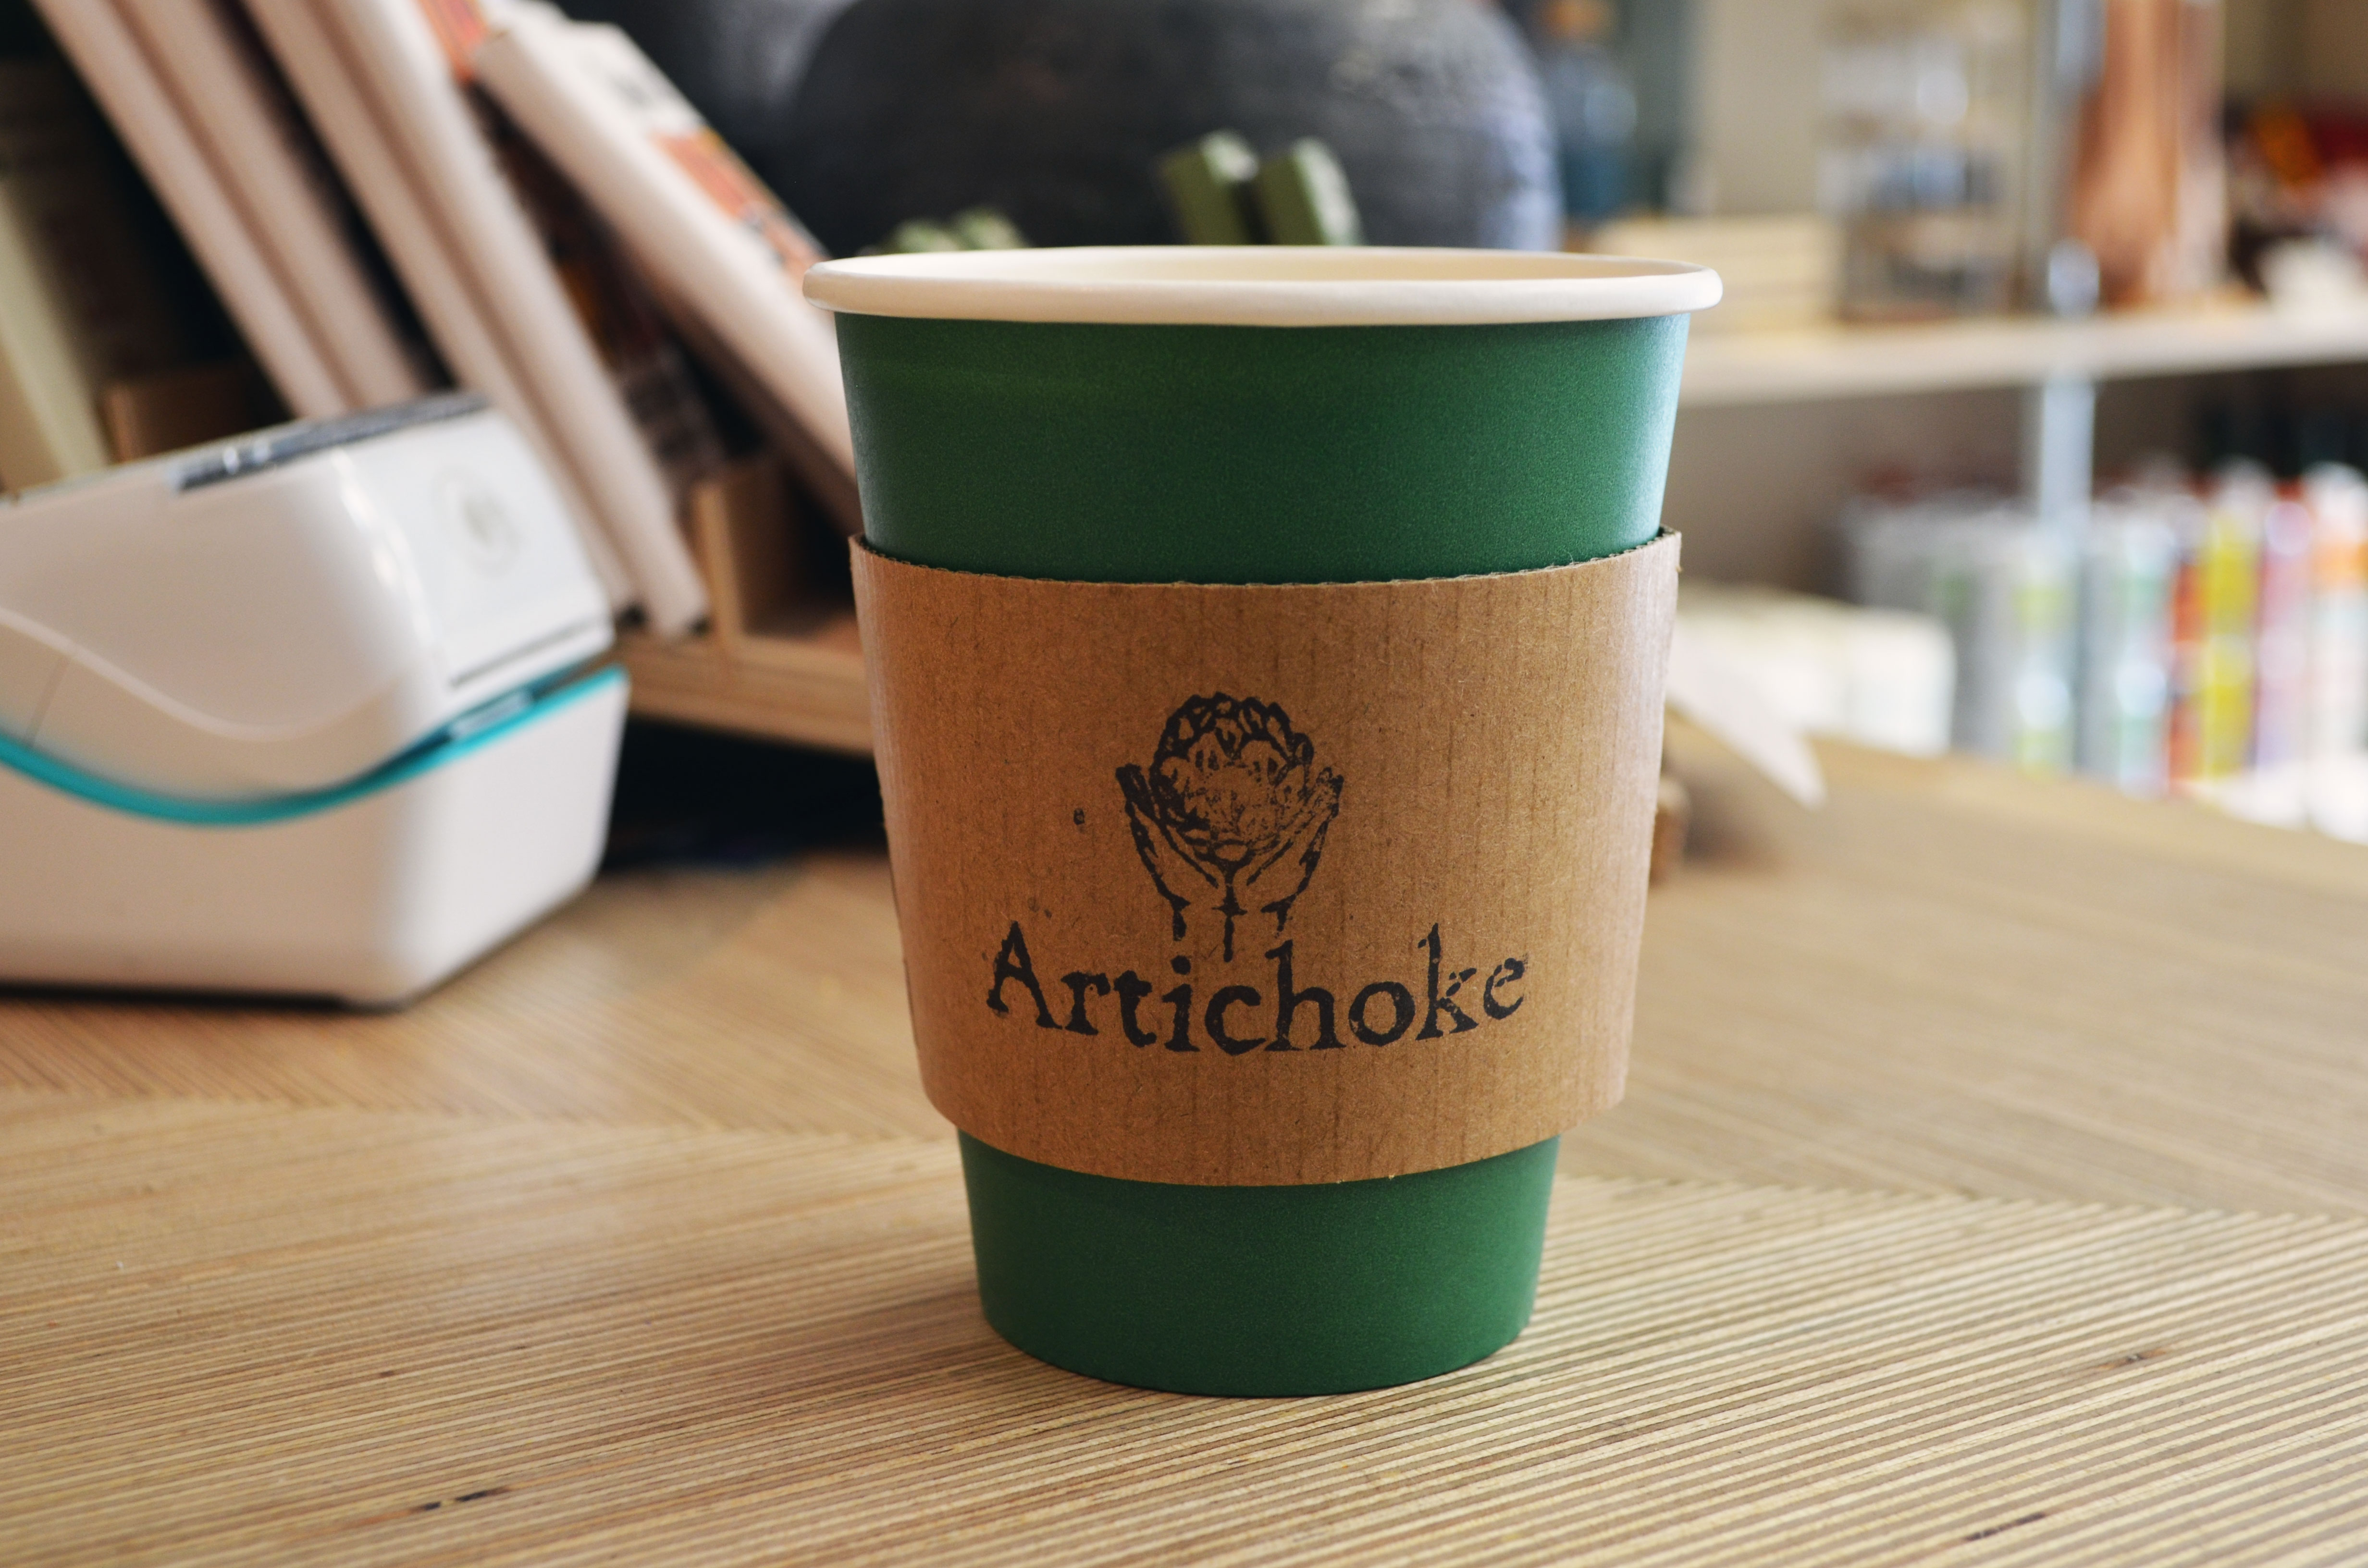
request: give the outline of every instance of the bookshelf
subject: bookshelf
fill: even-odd
[[[2368,309],[2284,313],[2256,304],[2229,302],[2203,309],[2136,312],[2071,321],[2027,317],[1986,318],[1913,326],[1856,327],[1839,324],[1785,331],[1698,332],[1690,342],[1680,404],[1688,408],[1725,407],[1988,388],[2033,386],[2066,378],[2093,381],[2368,360]]]
[[[1823,326],[1806,329],[1696,333],[1690,346],[1680,403],[1686,408],[1739,407],[1991,388],[2368,360],[2368,311],[2298,314],[2231,301],[2199,310],[2129,312],[2078,322],[1996,318],[1898,327]],[[721,548],[693,522],[718,613],[714,626],[700,636],[672,642],[629,632],[620,649],[634,682],[633,711],[645,717],[720,728],[838,751],[868,753],[870,741],[861,656],[850,608],[812,588],[785,606],[742,614],[761,592],[745,558]]]
[[[618,654],[632,679],[632,710],[637,715],[859,754],[871,751],[868,702],[854,612],[842,575],[824,558],[845,548],[819,506],[803,503],[780,458],[761,452],[734,460],[691,486],[683,512],[690,551],[705,580],[712,611],[704,629],[691,636],[668,638],[633,628],[620,634]]]
[[[632,682],[632,710],[636,716],[721,729],[842,752],[869,755],[871,742],[862,661],[852,608],[817,605],[800,619],[727,642],[714,633],[671,641],[632,631],[620,637],[619,653]]]
[[[598,216],[637,263],[666,324],[782,450],[803,452],[820,430],[842,489],[848,467],[820,319],[781,297],[778,230],[760,188],[741,189],[736,165],[690,174],[660,147],[683,114],[654,66],[614,39],[593,71],[556,14],[529,10],[493,27],[471,0],[256,0],[195,6],[166,0],[39,0],[72,62],[121,135],[272,386],[299,415],[328,415],[417,393],[431,344],[460,381],[487,391],[552,457],[619,604],[638,599],[648,625],[692,636],[626,633],[620,655],[636,677],[638,712],[845,750],[868,749],[860,650],[835,566],[792,559],[827,529],[746,495],[720,534],[689,517],[690,551],[674,529],[673,487],[579,323],[536,223]],[[1755,409],[1989,388],[2029,388],[2026,445],[2034,492],[2086,493],[2098,380],[2368,359],[2368,310],[2302,316],[2227,301],[2207,309],[2064,322],[2005,318],[1910,327],[1697,331],[1681,393],[1688,410]],[[1796,185],[1815,159],[1769,141],[1770,126],[1810,127],[1740,92],[1809,92],[1816,73],[1767,71],[1772,58],[1814,60],[1824,9],[1811,0],[1715,0],[1705,16],[1712,145],[1722,187],[1746,211],[1805,204],[1806,191],[1754,186],[1744,165],[1775,152]],[[196,414],[249,425],[221,383],[236,367],[199,369],[215,381],[127,378],[106,395],[110,416],[142,432],[112,438],[116,459],[212,434]],[[512,189],[479,143],[495,103],[556,167],[554,192]],[[1770,503],[1785,478],[1730,460],[1750,533],[1773,537],[1786,522]],[[432,343],[419,344],[377,283],[388,270],[410,297]],[[2310,61],[2358,55],[2313,33]],[[806,460],[801,477],[829,508]],[[714,609],[700,620],[700,576]]]

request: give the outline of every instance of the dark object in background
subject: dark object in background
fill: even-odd
[[[1601,0],[1610,22],[1581,27],[1606,51],[1609,62],[1632,97],[1625,167],[1619,175],[1616,213],[1639,210],[1702,216],[1713,193],[1701,187],[1706,171],[1694,154],[1696,122],[1689,106],[1697,0]],[[1551,15],[1556,0],[1497,0],[1537,49],[1548,105],[1555,106],[1549,34],[1582,17]],[[1566,216],[1575,224],[1607,201],[1600,166],[1584,171],[1578,176],[1596,194],[1575,201],[1567,193],[1573,175],[1565,164],[1565,181]]]
[[[53,56],[55,51],[45,29],[24,0],[0,0],[0,58],[37,57],[45,58]]]
[[[1534,11],[1531,27],[1543,86],[1559,141],[1563,203],[1567,221],[1588,226],[1618,215],[1628,204],[1628,181],[1638,118],[1637,99],[1622,70],[1606,44],[1615,18],[1607,0],[1548,0]]]
[[[1235,127],[1265,153],[1311,135],[1333,148],[1357,197],[1367,238],[1374,244],[1554,248],[1561,238],[1553,135],[1529,53],[1501,12],[1470,0],[857,0],[831,27],[809,62],[781,134],[744,142],[758,170],[831,251],[846,253],[874,244],[910,215],[993,204],[1039,244],[1171,243],[1180,237],[1164,206],[1154,168],[1164,153],[1220,127]]]
[[[665,862],[748,866],[763,863],[803,848],[830,844],[879,845],[884,833],[877,774],[869,759],[833,755],[691,728],[636,720],[625,731],[603,869]]]
[[[1258,243],[1259,236],[1252,186],[1259,170],[1256,152],[1236,132],[1217,130],[1164,155],[1156,167],[1173,222],[1183,242],[1191,244],[1239,245]]]
[[[625,30],[719,134],[769,179],[775,145],[787,123],[787,109],[818,41],[850,0],[561,0],[561,8],[576,20],[612,23]],[[967,203],[936,209],[943,212]]]
[[[1029,242],[1007,216],[992,208],[976,207],[956,214],[942,222],[924,218],[910,219],[897,226],[875,250],[887,254],[940,253],[971,250],[996,250],[1028,248]]]
[[[2351,369],[2319,367],[2272,369],[2215,377],[2198,386],[2199,400],[2191,410],[2192,441],[2182,455],[2194,469],[2208,472],[2229,461],[2255,462],[2282,481],[2298,479],[2318,465],[2330,462],[2359,466],[2368,462],[2368,381]]]

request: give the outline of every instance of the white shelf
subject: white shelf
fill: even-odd
[[[1715,407],[1864,397],[1962,389],[2031,386],[2065,374],[2100,380],[2368,360],[2368,310],[2283,314],[2258,306],[2231,304],[2202,310],[2120,313],[2074,323],[2040,318],[1997,318],[1902,327],[1829,326],[1789,331],[1700,332],[1690,341],[1680,402],[1685,407]]]

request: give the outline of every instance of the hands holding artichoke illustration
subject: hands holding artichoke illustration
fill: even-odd
[[[1190,699],[1169,716],[1148,772],[1132,763],[1116,770],[1137,853],[1172,914],[1174,937],[1186,936],[1186,910],[1212,901],[1224,922],[1224,958],[1232,960],[1235,921],[1253,909],[1275,915],[1278,933],[1315,872],[1330,824],[1338,812],[1342,781],[1331,769],[1315,769],[1313,740],[1295,732],[1281,706],[1221,693]]]

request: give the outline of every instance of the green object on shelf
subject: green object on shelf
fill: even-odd
[[[946,229],[961,248],[973,250],[1027,249],[1028,242],[1015,223],[996,208],[981,206],[965,210],[948,221]]]
[[[1347,325],[1137,324],[963,319],[961,302],[937,301],[938,315],[837,314],[870,544],[895,557],[955,569],[1064,580],[1237,583],[1391,580],[1530,569],[1613,554],[1656,534],[1687,330],[1683,315],[1471,324]],[[1557,1140],[1444,1171],[1333,1185],[1219,1187],[1130,1181],[1054,1169],[963,1140],[983,1307],[999,1333],[1042,1360],[1116,1381],[1182,1392],[1278,1396],[1408,1382],[1480,1359],[1518,1335],[1531,1310]]]
[[[1258,160],[1248,143],[1236,133],[1220,130],[1167,154],[1159,161],[1158,174],[1172,215],[1187,244],[1236,245],[1257,243],[1259,236],[1253,226],[1250,187],[1258,173]]]
[[[928,220],[913,219],[898,224],[878,249],[885,254],[908,254],[953,252],[967,248],[958,237],[942,225]]]
[[[1360,218],[1345,173],[1328,146],[1318,139],[1304,138],[1264,160],[1258,166],[1252,187],[1267,241],[1279,244],[1358,245],[1363,243]]]
[[[1028,241],[1009,218],[996,208],[982,206],[968,209],[941,223],[927,219],[912,219],[899,224],[882,243],[867,251],[866,255],[945,253],[971,250],[1028,249]]]

